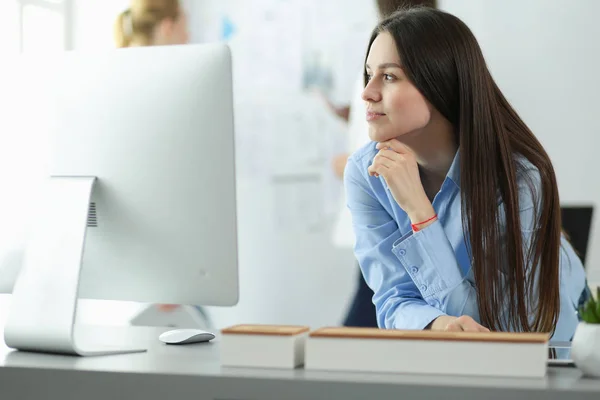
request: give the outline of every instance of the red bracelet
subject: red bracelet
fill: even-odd
[[[433,220],[437,218],[437,214],[433,214],[435,215],[424,221],[413,224],[411,224],[411,226],[414,232],[418,232],[420,229],[419,230],[418,226],[424,224]]]

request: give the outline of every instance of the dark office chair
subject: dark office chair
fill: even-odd
[[[593,213],[593,206],[565,206],[561,207],[562,227],[569,237],[570,242],[580,257],[585,268],[585,264],[588,246],[591,229]]]

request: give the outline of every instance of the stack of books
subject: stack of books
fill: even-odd
[[[417,330],[391,330],[372,328],[327,327],[310,332],[309,327],[301,326],[258,325],[236,325],[222,331],[221,350],[222,366],[281,368],[296,368],[303,365],[306,370],[314,370],[459,375],[509,377],[542,377],[546,376],[550,335],[543,333],[507,333],[493,332],[485,333],[425,331]]]

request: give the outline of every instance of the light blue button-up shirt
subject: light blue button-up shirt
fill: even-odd
[[[423,329],[438,316],[445,315],[459,316],[468,315],[480,322],[470,258],[463,235],[461,211],[459,156],[458,152],[442,185],[433,202],[433,207],[438,216],[438,220],[420,231],[413,233],[409,217],[399,206],[386,186],[384,178],[369,176],[368,169],[377,153],[376,143],[372,142],[360,149],[349,158],[344,175],[347,201],[352,217],[354,231],[356,236],[355,253],[366,281],[374,292],[373,302],[376,307],[379,327],[401,329]],[[553,340],[571,340],[578,322],[577,307],[579,299],[586,285],[584,269],[572,246],[563,238],[560,253],[560,312]],[[534,201],[530,187],[521,173],[519,183],[520,216],[524,243],[526,243],[534,224]],[[525,160],[521,159],[534,184],[539,191],[539,172]]]

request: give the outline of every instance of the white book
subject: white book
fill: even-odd
[[[222,366],[249,367],[278,368],[293,369],[303,364],[306,339],[310,328],[305,326],[271,325],[238,325],[221,330],[222,335],[220,349]]]
[[[467,375],[510,377],[545,377],[547,368],[549,334],[541,333],[508,333],[492,332],[488,333],[446,332],[411,330],[391,330],[371,328],[324,328],[311,332],[306,344],[305,369],[312,370],[355,371],[428,374]]]

